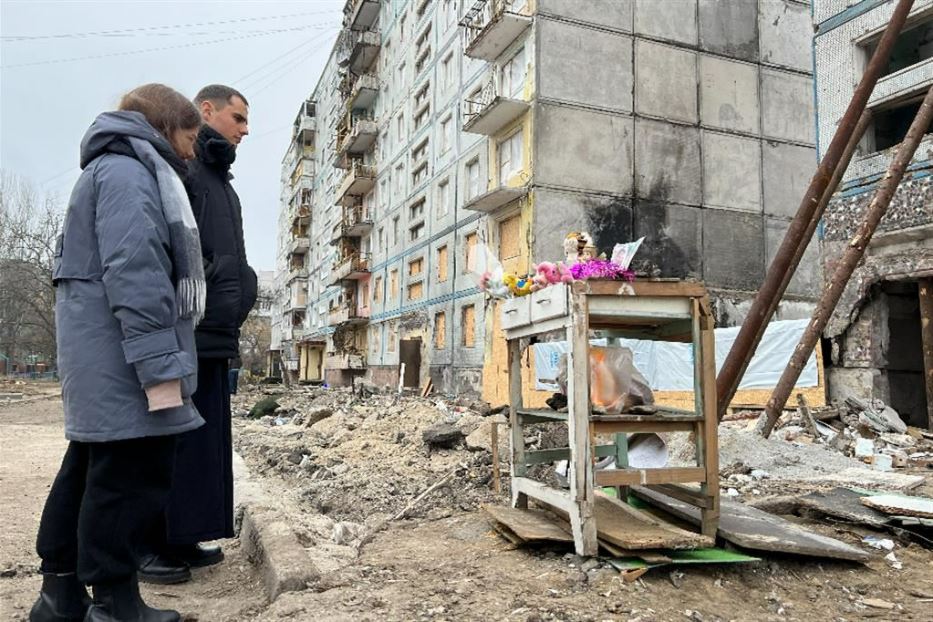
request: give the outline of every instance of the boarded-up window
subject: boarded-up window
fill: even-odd
[[[421,298],[423,294],[423,282],[419,282],[408,285],[408,300],[417,300]]]
[[[379,353],[381,348],[381,337],[382,325],[377,325],[372,327],[371,334],[371,340],[370,338],[371,348],[373,353]]]
[[[434,340],[436,349],[443,349],[446,345],[446,316],[445,312],[439,312],[435,314],[435,327]]]
[[[409,262],[409,276],[416,276],[421,274],[423,269],[423,260],[424,259],[420,258]]]
[[[383,278],[380,276],[375,279],[375,283],[373,293],[373,303],[380,302],[382,298],[382,292]]]
[[[445,245],[437,248],[437,270],[438,282],[444,282],[447,280],[448,260],[448,255],[447,246]]]
[[[369,281],[361,283],[360,288],[360,299],[362,303],[360,306],[364,307],[368,306],[369,296]]]
[[[475,343],[475,306],[472,305],[462,307],[462,320],[461,324],[462,336],[462,345],[465,347],[473,347]]]
[[[516,215],[499,223],[499,247],[498,252],[504,271],[518,273],[518,263],[520,252],[520,215]]]
[[[396,269],[391,271],[390,275],[388,299],[391,300],[396,300],[399,285],[398,282],[398,270]]]
[[[387,329],[387,340],[386,347],[387,351],[391,352],[395,352],[396,350],[397,334],[395,322],[388,322]]]
[[[476,232],[468,234],[465,239],[465,272],[475,271],[476,267],[477,246],[478,240],[478,236]]]

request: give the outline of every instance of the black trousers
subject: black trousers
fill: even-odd
[[[166,526],[165,535],[166,543],[172,545],[191,544],[234,536],[233,513],[233,488],[230,392],[228,361],[224,359],[199,359],[198,376],[198,388],[193,397],[194,403],[206,424],[199,428],[179,435],[175,457],[175,476],[165,515]]]
[[[89,585],[102,585],[125,580],[136,572],[137,562],[166,505],[171,486],[176,435],[96,443],[70,442],[45,504],[37,537],[37,551],[42,560],[42,572],[57,573],[77,572],[78,579]]]

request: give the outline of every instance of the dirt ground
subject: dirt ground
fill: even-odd
[[[756,564],[658,568],[629,584],[603,563],[581,559],[560,548],[516,549],[492,531],[478,506],[505,500],[490,492],[490,453],[462,448],[426,450],[421,438],[424,426],[446,418],[467,433],[483,419],[470,411],[454,413],[429,402],[396,406],[377,398],[352,404],[346,394],[327,399],[304,399],[282,409],[271,422],[235,419],[236,444],[257,482],[296,532],[323,578],[304,592],[285,593],[270,605],[257,575],[235,541],[225,543],[226,563],[197,573],[190,584],[144,590],[154,604],[180,609],[188,620],[210,621],[355,620],[654,620],[933,620],[933,551],[899,543],[894,550],[904,569],[896,571],[877,551],[867,565],[768,556]],[[0,620],[24,620],[39,585],[33,541],[42,504],[63,452],[60,400],[50,398],[29,403],[0,405],[0,515],[5,529],[0,544]],[[358,550],[360,538],[416,498],[425,488],[453,470],[452,480],[411,510],[411,520],[391,521]],[[857,546],[870,529],[795,518],[802,525]],[[331,404],[333,415],[309,427],[293,417],[320,406],[316,402]],[[246,395],[237,401],[240,412],[255,396]]]

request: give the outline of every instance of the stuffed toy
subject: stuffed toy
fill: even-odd
[[[524,296],[530,294],[532,290],[531,288],[532,282],[530,278],[526,277],[519,277],[510,273],[506,273],[503,277],[503,281],[508,287],[513,296],[518,297]]]
[[[479,285],[481,290],[486,291],[492,298],[503,299],[510,297],[510,288],[504,283],[501,268],[491,272],[487,271],[482,274]]]
[[[536,273],[532,280],[532,291],[537,291],[551,285],[563,282],[568,283],[574,281],[570,272],[562,262],[555,263],[549,262],[542,262],[533,267]]]

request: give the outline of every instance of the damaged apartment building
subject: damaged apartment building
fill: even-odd
[[[279,231],[278,299],[273,342],[276,357],[294,379],[345,384],[360,376],[379,385],[422,387],[430,379],[439,393],[480,392],[491,401],[504,402],[505,349],[493,303],[478,291],[474,270],[482,266],[486,247],[511,271],[525,273],[538,261],[562,259],[562,240],[569,231],[589,231],[600,249],[645,236],[634,267],[651,276],[703,279],[714,294],[720,326],[740,322],[809,180],[816,163],[811,49],[812,27],[810,4],[793,0],[723,1],[711,0],[347,0],[343,30],[318,83],[300,109],[283,167],[283,197]],[[818,253],[814,245],[791,285],[779,317],[807,316],[820,281]]]
[[[924,377],[924,343],[933,354],[933,325],[922,330],[921,309],[925,301],[928,322],[933,321],[933,186],[930,175],[933,169],[933,136],[925,136],[880,225],[824,333],[824,356],[831,398],[850,396],[879,398],[893,407],[908,424],[926,427],[933,417]],[[822,259],[827,277],[853,235],[891,159],[894,147],[903,139],[926,91],[933,85],[933,1],[917,0],[896,44],[889,63],[867,103],[872,119],[839,189],[829,205],[821,227]],[[816,88],[818,107],[818,145],[825,150],[896,3],[836,0],[818,0],[814,3]]]

